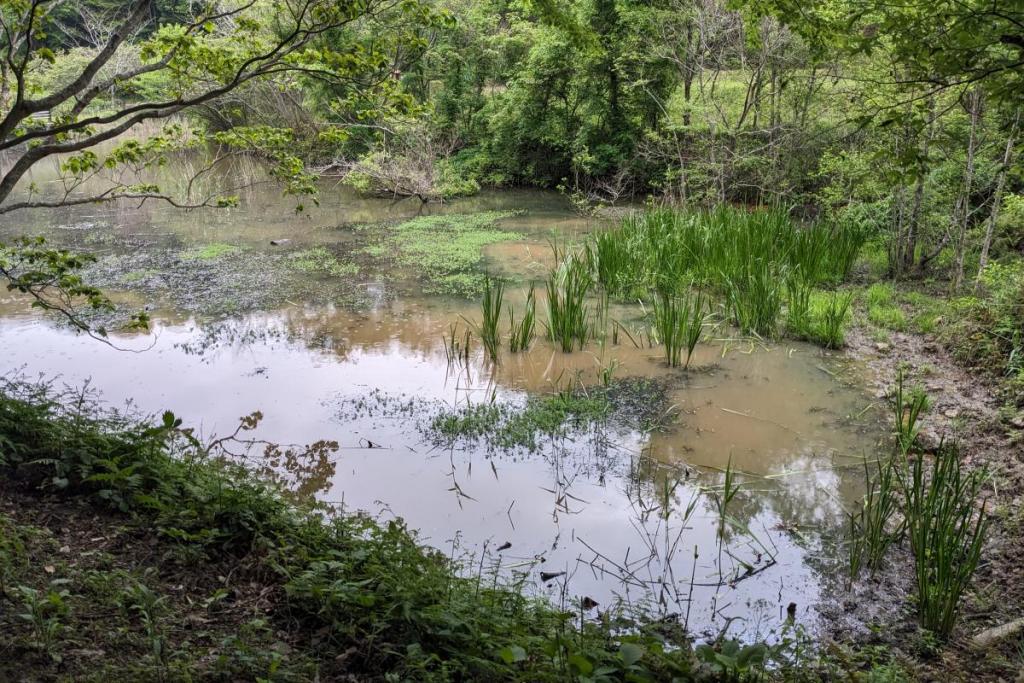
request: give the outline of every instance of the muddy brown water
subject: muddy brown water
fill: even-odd
[[[284,306],[211,321],[165,304],[155,311],[152,335],[113,335],[118,346],[147,350],[135,354],[107,347],[40,317],[11,294],[0,300],[1,372],[58,378],[75,386],[88,381],[112,405],[130,402],[144,412],[170,409],[208,436],[232,431],[240,417],[259,409],[265,416],[256,435],[283,444],[335,439],[342,447],[327,460],[283,473],[300,491],[351,510],[404,519],[428,543],[466,560],[467,571],[525,578],[528,586],[559,601],[588,595],[604,609],[620,599],[679,617],[698,635],[767,636],[784,622],[787,605],[797,602],[800,621],[811,626],[839,558],[822,539],[840,537],[847,511],[863,492],[863,463],[879,453],[883,409],[858,385],[858,370],[839,355],[804,344],[739,339],[727,328],[709,328],[688,372],[666,368],[660,348],[640,348],[624,338],[565,355],[541,339],[526,354],[506,354],[494,367],[474,345],[467,368],[449,366],[443,338],[452,327],[480,317],[474,302],[415,294],[415,287],[372,281],[357,283],[371,291],[392,291],[354,308],[289,301]],[[522,302],[525,280],[541,276],[552,261],[546,240],[577,236],[599,227],[601,222],[575,216],[561,196],[535,192],[492,192],[439,207],[358,197],[326,182],[320,205],[300,214],[274,189],[249,192],[240,209],[181,212],[157,204],[89,206],[23,213],[2,219],[0,234],[47,234],[55,243],[102,250],[139,249],[227,243],[272,253],[269,240],[284,238],[303,245],[343,245],[359,224],[401,221],[425,211],[459,213],[512,209],[526,212],[499,223],[527,239],[489,246],[485,252],[488,271],[520,281],[510,286],[509,300]],[[422,429],[434,409],[491,401],[517,404],[567,385],[596,386],[601,369],[615,363],[615,378],[652,378],[666,388],[662,407],[671,424],[653,433],[613,424],[590,426],[540,441],[538,449],[505,451],[465,440],[441,446]],[[717,506],[726,467],[733,467],[742,486],[728,508],[724,535]],[[639,328],[643,310],[619,304],[610,314]],[[144,299],[129,289],[118,295],[134,303]],[[540,573],[565,573],[545,583]]]

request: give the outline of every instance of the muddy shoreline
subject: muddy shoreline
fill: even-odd
[[[1001,418],[998,389],[959,365],[933,335],[895,332],[887,343],[875,341],[867,328],[854,325],[847,334],[846,355],[863,365],[865,382],[880,400],[887,395],[900,371],[927,391],[932,404],[924,419],[919,439],[925,450],[936,448],[943,440],[960,443],[963,463],[970,469],[982,468],[990,474],[979,508],[983,507],[994,521],[953,638],[945,646],[928,638],[918,627],[913,606],[913,559],[905,543],[890,549],[887,565],[874,578],[863,577],[849,591],[841,581],[830,587],[830,603],[821,612],[827,633],[835,643],[888,647],[924,681],[1024,680],[1018,637],[1008,638],[987,649],[978,649],[969,642],[978,632],[1020,618],[1024,601],[1024,541],[1021,506],[1024,492],[1024,432]]]

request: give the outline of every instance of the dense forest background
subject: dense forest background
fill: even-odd
[[[35,197],[12,203],[10,194],[37,160],[64,153],[59,169],[67,192],[56,204],[120,198],[169,200],[179,206],[233,206],[238,197],[215,189],[197,199],[195,179],[182,179],[177,189],[124,179],[123,170],[145,172],[177,152],[204,149],[212,161],[197,173],[209,180],[211,167],[241,158],[261,160],[288,194],[315,201],[317,178],[331,175],[363,193],[437,201],[490,188],[526,186],[560,190],[584,213],[623,203],[664,203],[686,208],[724,204],[779,207],[797,219],[863,233],[870,278],[910,279],[926,283],[931,294],[954,294],[951,332],[959,357],[1024,387],[1024,193],[1019,155],[1020,105],[1024,91],[1024,7],[1019,2],[842,0],[729,2],[722,0],[371,0],[352,2],[261,0],[238,5],[179,0],[49,2],[45,0],[11,0],[3,11],[8,57],[0,63],[0,150],[10,150],[0,187],[0,213],[52,204]],[[91,197],[84,189],[102,175],[109,186]]]
[[[323,34],[317,41],[342,54],[349,46],[375,55],[389,89],[341,87],[311,71],[293,70],[250,83],[190,111],[193,119],[211,133],[261,127],[288,130],[292,147],[310,167],[342,173],[350,184],[364,191],[441,199],[491,186],[534,186],[564,190],[581,208],[647,197],[684,204],[782,205],[801,215],[858,224],[887,236],[887,270],[893,275],[919,273],[943,266],[956,287],[981,264],[1007,251],[1024,249],[1024,206],[1019,168],[1014,165],[1018,134],[1024,11],[1019,6],[968,2],[763,2],[575,0],[560,2],[438,0],[427,4],[433,20],[420,24],[394,7],[377,7],[359,22]],[[32,76],[41,91],[70,80],[105,40],[122,3],[91,0],[54,9],[55,24],[46,37],[55,58],[38,64]],[[143,41],[200,11],[195,1],[156,2],[155,14],[119,61],[145,60]],[[97,108],[153,96],[173,87],[174,73],[160,71],[110,88],[90,106]]]

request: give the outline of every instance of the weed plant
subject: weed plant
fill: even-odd
[[[503,305],[504,287],[503,283],[485,277],[481,302],[481,321],[477,328],[477,333],[488,357],[493,362],[498,363],[501,345],[501,337],[499,327]]]

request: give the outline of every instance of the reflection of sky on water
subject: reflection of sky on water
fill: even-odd
[[[486,548],[485,569],[499,563],[505,572],[567,572],[541,589],[556,594],[566,579],[570,596],[588,595],[606,606],[615,594],[631,601],[653,601],[665,612],[686,615],[691,576],[695,584],[689,617],[691,626],[717,632],[726,617],[764,613],[766,624],[774,624],[790,600],[809,607],[818,597],[818,582],[801,558],[816,547],[815,532],[841,523],[843,503],[860,494],[861,470],[834,468],[871,447],[871,439],[846,420],[864,405],[864,398],[816,367],[824,361],[812,347],[758,349],[751,353],[703,347],[699,361],[715,369],[679,377],[671,398],[680,413],[676,428],[648,437],[614,428],[547,442],[537,453],[497,453],[465,443],[439,450],[415,426],[425,403],[413,402],[411,412],[394,411],[382,404],[374,415],[352,414],[339,420],[345,402],[367,397],[375,389],[385,401],[408,397],[451,404],[490,399],[522,401],[521,389],[548,390],[567,369],[594,370],[594,353],[560,354],[539,342],[531,353],[491,370],[476,357],[467,382],[450,376],[440,338],[458,313],[442,304],[405,302],[392,309],[360,314],[298,309],[250,317],[208,336],[193,323],[159,328],[155,347],[141,354],[119,352],[29,317],[7,317],[0,325],[0,341],[8,351],[1,369],[60,375],[74,385],[89,379],[112,402],[131,396],[145,412],[170,408],[208,435],[232,431],[239,417],[257,409],[265,414],[259,437],[292,444],[332,438],[342,445],[329,467],[304,471],[306,488],[322,487],[321,497],[349,508],[403,517],[432,545],[474,554]],[[721,557],[717,551],[718,515],[707,491],[719,485],[730,456],[745,485],[727,513],[750,532],[729,528]],[[617,375],[666,376],[656,351],[628,347],[607,349],[622,363]],[[753,576],[719,588],[721,577]],[[121,345],[146,345],[142,339],[127,339]],[[368,440],[383,448],[364,448]]]

